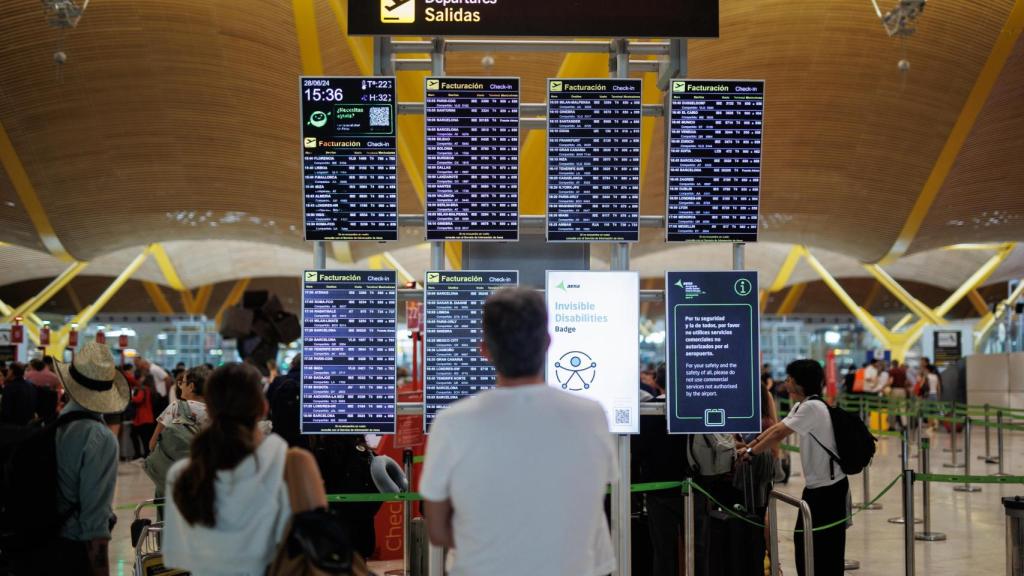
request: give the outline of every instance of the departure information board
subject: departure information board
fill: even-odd
[[[384,241],[397,239],[397,206],[396,90],[394,77],[300,77],[300,92],[303,160],[304,222],[306,240],[355,240]]]
[[[764,81],[746,80],[672,80],[668,147],[667,241],[757,241],[764,98]]]
[[[392,271],[322,271],[304,271],[303,283],[302,340],[301,433],[306,434],[390,434],[395,432],[396,412],[396,273]]]
[[[426,78],[425,105],[426,154],[426,199],[425,228],[427,240],[516,240],[518,236],[519,108],[519,78],[452,78]]]
[[[628,79],[549,79],[548,84],[548,150],[547,237],[549,241],[637,241],[639,229],[641,116],[641,81]]]
[[[667,407],[668,429],[670,433],[753,433],[761,431],[760,383],[758,365],[758,300],[757,273],[753,271],[725,271],[721,272],[666,272],[667,377]]]
[[[499,288],[518,285],[518,271],[428,271],[426,275],[425,294],[425,408],[424,428],[428,429],[438,412],[460,399],[495,386],[495,369],[480,353],[480,342],[482,338],[482,307],[487,297]]]

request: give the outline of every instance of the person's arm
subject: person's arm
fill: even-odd
[[[164,429],[164,425],[162,422],[158,421],[149,442],[149,448],[151,451],[156,449],[157,443],[159,439],[161,433]]]
[[[87,543],[87,552],[91,574],[94,576],[109,576],[109,556],[108,551],[110,539],[93,539]]]
[[[430,540],[433,545],[451,548],[455,548],[454,534],[452,524],[452,519],[454,511],[450,500],[437,501],[423,500],[424,515]]]
[[[750,455],[758,454],[775,448],[781,444],[783,440],[793,433],[792,429],[782,422],[778,422],[769,428],[760,435],[743,450],[740,451],[740,457],[744,459],[749,458]]]
[[[293,514],[327,507],[327,500],[323,480],[317,462],[311,453],[303,449],[297,448],[289,448],[287,455],[285,473],[285,480],[288,487]]]

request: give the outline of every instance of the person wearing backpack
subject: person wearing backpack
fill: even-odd
[[[6,463],[4,494],[17,495],[3,503],[3,523],[24,546],[15,557],[13,573],[53,575],[78,574],[105,575],[109,573],[108,547],[115,518],[112,505],[117,478],[118,443],[102,419],[102,414],[122,412],[129,401],[129,388],[123,376],[116,368],[112,354],[106,346],[89,341],[81,347],[71,364],[57,362],[54,366],[69,399],[57,421],[26,438]]]
[[[844,560],[846,537],[846,523],[840,521],[849,516],[848,504],[849,484],[845,470],[854,470],[868,450],[866,446],[854,446],[844,451],[839,446],[851,446],[850,441],[863,442],[863,437],[853,437],[853,432],[849,433],[852,439],[838,442],[833,420],[841,421],[845,427],[853,424],[841,415],[848,414],[841,410],[832,410],[821,398],[825,372],[817,361],[802,358],[791,363],[786,368],[787,379],[785,383],[795,404],[787,417],[763,432],[752,442],[739,450],[738,456],[744,460],[750,460],[751,456],[772,450],[791,434],[796,433],[800,436],[801,460],[806,483],[802,498],[810,507],[814,526],[824,526],[839,522],[836,526],[813,532],[814,576],[842,576],[844,572]],[[803,558],[802,518],[798,517],[794,539],[797,571],[800,576],[805,574]],[[874,447],[872,442],[869,450],[872,456]]]
[[[188,457],[193,439],[209,422],[203,396],[203,387],[211,371],[204,366],[200,366],[185,372],[178,387],[176,396],[179,400],[167,407],[157,419],[156,429],[150,441],[150,453],[144,462],[144,470],[155,484],[155,498],[164,498],[167,472],[175,462]]]

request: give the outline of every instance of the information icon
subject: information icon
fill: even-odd
[[[556,378],[563,389],[574,391],[589,389],[596,376],[596,364],[588,354],[580,351],[571,351],[562,355],[554,364]]]
[[[752,289],[752,285],[750,281],[744,278],[741,278],[734,283],[734,289],[737,295],[742,296],[749,295]]]

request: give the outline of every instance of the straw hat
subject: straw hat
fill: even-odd
[[[117,368],[110,350],[104,345],[88,341],[75,355],[73,363],[55,362],[55,369],[69,395],[79,404],[90,411],[102,414],[110,414],[122,412],[127,406],[130,396],[129,388],[125,377]]]

